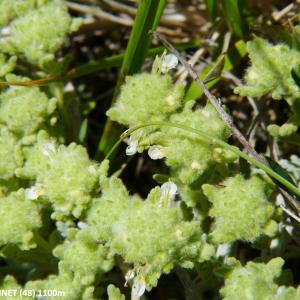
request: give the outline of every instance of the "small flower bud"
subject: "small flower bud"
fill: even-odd
[[[140,298],[144,293],[146,289],[146,285],[144,280],[137,277],[134,280],[132,288],[132,296],[135,297]]]
[[[167,55],[163,57],[162,65],[161,69],[162,73],[166,73],[171,69],[176,68],[176,67],[178,64],[178,58],[173,54],[167,54]]]
[[[77,224],[77,227],[80,229],[84,229],[88,227],[88,224],[84,222],[79,221]]]
[[[65,238],[67,235],[67,230],[69,229],[69,225],[66,223],[59,221],[57,223],[56,221],[56,226],[58,231],[60,232],[61,236]]]
[[[150,146],[148,150],[148,154],[151,159],[155,160],[164,158],[165,156],[163,152],[163,148],[159,146],[155,145],[154,146]]]
[[[125,281],[126,279],[124,286],[126,287],[129,280],[130,282],[133,278],[134,280],[135,275],[135,271],[131,269],[130,270],[129,269],[125,275]]]
[[[130,139],[132,138],[130,136],[129,143],[129,144],[127,148],[126,149],[126,155],[130,156],[136,154],[137,151],[138,141]]]
[[[30,200],[34,200],[38,198],[38,197],[35,187],[30,187],[32,188],[27,189],[25,193],[25,195],[26,199]]]
[[[225,244],[220,244],[217,249],[216,256],[217,257],[222,257],[227,256],[229,255],[232,248],[232,244],[231,243],[227,243]]]
[[[176,184],[170,181],[165,183],[161,186],[161,196],[162,198],[166,198],[172,200],[174,200],[177,192],[177,188]]]
[[[25,194],[25,198],[28,200],[35,200],[44,193],[44,190],[40,187],[34,186],[28,189],[26,189]]]

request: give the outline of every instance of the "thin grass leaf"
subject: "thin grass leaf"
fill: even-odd
[[[203,81],[205,84],[210,82],[220,77],[224,68],[225,64],[225,54],[222,54],[216,63],[213,67],[205,77]]]
[[[215,22],[217,15],[217,0],[205,0],[207,8],[210,21],[213,23]]]
[[[152,36],[148,32],[156,29],[163,12],[167,0],[144,0],[140,1],[132,30],[125,54],[118,80],[118,83],[116,89],[118,94],[118,89],[124,80],[125,76],[139,72],[142,66],[146,56],[148,50],[152,40]]]
[[[296,187],[297,187],[297,185],[293,179],[286,170],[282,168],[279,164],[270,158],[266,156],[263,157],[267,160],[267,161],[271,169],[283,178],[292,184]],[[293,194],[291,194],[290,190],[285,187],[282,183],[278,182],[278,180],[274,179],[271,180],[275,181],[273,182],[285,190],[290,194],[293,196]],[[299,195],[295,195],[297,199],[298,202],[300,202],[300,197]]]
[[[242,58],[246,55],[247,51],[245,42],[242,40],[238,40],[233,47],[229,49],[229,51],[224,57],[224,66],[223,70],[226,71],[230,71],[237,65],[238,65]],[[184,100],[186,101],[199,99],[203,94],[203,92],[200,88],[196,83],[197,82],[192,82],[187,90]],[[205,79],[214,67],[208,66],[199,74],[200,79]],[[220,79],[220,77],[217,78],[209,82],[206,86],[209,88],[215,86]],[[221,57],[220,57],[216,60],[219,61]]]
[[[79,136],[78,139],[81,144],[84,144],[86,140],[88,127],[88,119],[86,118],[82,121],[79,132]]]
[[[226,21],[228,26],[232,33],[234,33],[236,36],[241,37],[248,31],[248,22],[250,17],[250,13],[248,7],[247,0],[222,0],[222,10]]]
[[[300,77],[297,72],[293,69],[291,71],[291,75],[294,81],[300,90]],[[299,67],[298,69],[300,69]]]

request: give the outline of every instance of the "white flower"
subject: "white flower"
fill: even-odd
[[[64,87],[64,92],[72,92],[76,89],[74,89],[74,85],[70,82],[68,82]]]
[[[25,194],[25,198],[28,200],[35,200],[44,193],[44,189],[40,187],[36,186],[32,186],[31,188],[27,189],[26,188]]]
[[[232,244],[231,243],[227,243],[225,244],[220,244],[217,249],[216,256],[217,257],[222,257],[227,256],[229,255],[232,248]]]
[[[132,288],[132,299],[136,298],[140,298],[144,293],[146,289],[146,285],[144,280],[139,278],[140,277],[136,277],[134,280]]]
[[[38,198],[38,195],[36,191],[36,187],[32,187],[28,189],[25,192],[25,198],[29,200],[34,200]]]
[[[295,230],[294,226],[288,225],[286,225],[285,228],[288,233],[292,236],[294,234],[294,230]]]
[[[276,296],[280,296],[282,293],[283,295],[283,293],[286,289],[286,287],[285,286],[281,286],[277,289],[276,294]]]
[[[197,161],[193,161],[191,165],[191,168],[194,170],[200,170],[201,168],[201,166],[199,162]]]
[[[4,36],[12,34],[11,33],[11,27],[10,26],[7,26],[3,27],[0,31],[2,36],[3,35]]]
[[[133,278],[134,280],[135,275],[135,271],[131,269],[130,270],[129,269],[125,275],[125,281],[126,279],[124,286],[126,287],[128,282],[132,280]]]
[[[135,154],[137,151],[138,141],[134,140],[130,137],[128,143],[128,147],[126,149],[126,155],[130,156]]]
[[[148,150],[148,154],[150,158],[154,160],[161,159],[165,157],[165,154],[163,152],[163,148],[157,145],[153,145],[155,146],[150,146]]]
[[[69,227],[69,224],[59,221],[57,223],[56,221],[56,225],[57,229],[64,238],[67,236],[67,231]]]
[[[174,200],[177,192],[177,188],[176,184],[170,181],[169,181],[165,183],[161,186],[161,196],[163,199],[168,198],[166,199]]]
[[[278,238],[275,238],[274,240],[273,238],[270,244],[270,249],[272,249],[273,250],[278,248],[280,244],[280,242]]]
[[[161,68],[162,73],[166,73],[171,69],[176,68],[176,67],[178,64],[178,58],[173,54],[168,54],[163,57]]]
[[[97,171],[98,171],[95,165],[90,165],[88,168],[88,172],[93,176],[97,176]]]
[[[79,221],[77,224],[77,227],[80,229],[84,229],[88,227],[88,224],[84,222]]]
[[[172,95],[170,95],[166,97],[166,99],[167,103],[171,106],[174,106],[175,104],[175,97]]]

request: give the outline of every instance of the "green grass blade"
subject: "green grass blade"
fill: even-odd
[[[206,84],[220,77],[223,71],[225,64],[225,54],[222,54],[219,59],[218,59],[216,63],[206,76],[203,81]]]
[[[296,183],[286,170],[281,167],[277,162],[266,156],[264,156],[264,157],[268,163],[271,169],[277,173],[286,180],[292,184],[296,187],[297,187],[297,185]],[[273,179],[275,184],[276,184],[287,191],[288,193],[289,191],[290,190],[286,190],[285,186],[276,180]],[[300,196],[297,196],[297,201],[300,202]]]
[[[78,139],[81,144],[84,144],[86,140],[88,127],[88,119],[86,118],[82,121],[79,132],[79,136]]]
[[[226,21],[228,26],[232,33],[234,33],[236,36],[241,37],[248,31],[248,26],[247,22],[248,22],[250,17],[250,13],[248,7],[247,0],[222,0],[222,10]]]
[[[294,81],[298,87],[299,89],[300,87],[300,77],[298,73],[293,69],[291,71],[291,75]]]
[[[225,61],[223,70],[226,71],[230,71],[240,62],[242,58],[246,55],[247,51],[245,42],[242,40],[238,40],[233,47],[229,49],[229,51],[225,56]],[[184,99],[185,101],[192,100],[196,100],[200,98],[203,94],[203,92],[197,84],[193,81],[188,88]],[[203,80],[209,73],[214,67],[208,66],[199,74],[199,77]],[[210,82],[206,85],[209,89],[210,88],[214,86],[219,82],[220,78],[220,77]],[[216,60],[219,61],[220,57]]]
[[[125,76],[139,72],[142,66],[146,56],[147,52],[152,40],[152,35],[148,34],[150,30],[155,30],[157,27],[167,1],[165,0],[140,0],[136,16],[127,48],[125,54],[124,59],[121,70],[119,76],[119,85],[123,83]]]
[[[210,21],[213,23],[215,22],[217,15],[217,0],[205,0],[207,8]]]

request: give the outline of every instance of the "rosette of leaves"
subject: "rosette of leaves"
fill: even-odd
[[[277,284],[282,274],[282,267],[284,263],[283,259],[278,257],[271,260],[267,263],[257,262],[249,262],[243,267],[239,262],[235,260],[231,262],[231,270],[225,276],[225,286],[220,290],[224,300],[236,300],[241,299],[250,300],[254,299],[259,300],[288,300],[299,299],[300,295],[300,288],[296,289],[293,287],[289,287]]]
[[[78,218],[88,206],[93,194],[97,186],[100,174],[99,166],[91,161],[88,156],[86,149],[79,145],[73,143],[68,146],[60,145],[55,149],[50,149],[51,151],[43,154],[48,160],[48,168],[42,169],[42,172],[38,174],[36,182],[36,188],[44,190],[42,194],[48,198],[52,204],[54,209],[54,213],[52,217],[56,219],[62,219],[66,217],[73,217]],[[37,156],[32,156],[31,159],[40,159],[40,154],[37,153]]]
[[[19,17],[25,14],[29,11],[43,5],[49,1],[50,0],[2,0],[0,3],[0,26],[4,26],[8,24],[10,22],[17,17]]]
[[[216,138],[226,141],[230,135],[229,130],[225,124],[219,117],[214,108],[209,103],[203,108],[193,110],[194,102],[188,102],[183,108],[183,87],[177,84],[173,84],[169,75],[162,75],[157,71],[152,71],[151,74],[143,73],[129,77],[123,86],[119,97],[114,105],[107,113],[111,119],[127,126],[134,126],[148,123],[165,121],[185,125],[204,132]],[[211,168],[218,163],[225,164],[234,160],[235,156],[224,150],[203,139],[199,139],[194,133],[189,133],[180,129],[162,126],[158,132],[152,128],[142,128],[132,134],[129,142],[130,154],[134,154],[137,151],[143,151],[151,146],[148,152],[151,158],[156,159],[166,158],[166,164],[171,167],[174,177],[178,178],[184,183],[192,183],[207,170]]]
[[[56,99],[54,98],[49,99],[46,94],[41,91],[38,87],[21,87],[11,86],[0,94],[0,122],[4,125],[19,138],[37,133],[37,131],[50,125],[50,119],[56,108]],[[7,79],[10,81],[18,80],[17,76],[10,75]]]
[[[235,92],[245,96],[259,97],[271,93],[273,99],[278,100],[285,99],[291,107],[292,114],[285,124],[279,126],[274,124],[268,127],[269,132],[276,137],[292,140],[299,142],[299,136],[295,133],[300,124],[300,115],[299,102],[300,100],[299,77],[300,52],[296,49],[291,48],[285,44],[280,44],[274,45],[263,39],[257,38],[247,43],[247,47],[251,63],[250,67],[247,69],[245,77],[245,85],[236,88]]]
[[[171,77],[168,74],[164,75],[154,72],[150,73],[143,73],[127,77],[125,82],[121,89],[120,94],[116,102],[111,109],[108,110],[107,114],[111,119],[129,127],[148,122],[151,122],[167,120],[169,116],[182,106],[182,101],[184,94],[184,88],[182,84],[173,85]]]
[[[185,130],[171,127],[163,126],[158,133],[153,134],[142,140],[142,144],[150,143],[151,146],[148,152],[151,158],[165,158],[166,164],[171,167],[172,175],[180,180],[183,184],[189,184],[194,182],[205,172],[216,168],[218,164],[224,165],[235,160],[236,156],[229,152],[217,146],[212,142],[198,136]],[[228,128],[225,124],[219,117],[215,109],[209,104],[202,108],[193,110],[194,102],[188,102],[182,112],[171,115],[169,119],[172,124],[181,124],[193,128],[210,135],[211,137],[226,141],[230,134]],[[156,147],[156,153],[152,154]]]
[[[40,212],[38,206],[34,203],[26,199],[24,190],[21,189],[16,192],[11,193],[7,196],[1,197],[0,202],[0,216],[3,223],[0,230],[0,245],[2,246],[6,244],[14,244],[18,246],[23,250],[27,250],[36,246],[34,239],[34,233],[40,228],[42,224]]]
[[[207,214],[214,219],[211,235],[212,240],[216,243],[228,243],[237,240],[253,242],[261,236],[266,235],[271,237],[275,235],[278,230],[278,224],[273,220],[275,209],[271,202],[268,199],[272,191],[272,185],[256,175],[248,179],[244,179],[241,175],[237,175],[226,180],[219,186],[204,184],[202,187],[204,193],[212,204],[212,207]]]
[[[46,278],[42,280],[28,281],[25,286],[25,289],[39,291],[37,290],[46,291],[52,290],[53,291],[57,291],[57,295],[44,297],[51,300],[57,299],[60,300],[68,299],[73,300],[83,299],[81,300],[90,300],[94,299],[93,294],[94,290],[94,286],[87,286],[82,284],[80,276],[75,276],[71,271],[63,270],[65,271],[60,271],[58,275],[51,275]]]
[[[114,261],[112,255],[110,255],[109,248],[99,243],[92,238],[88,228],[78,230],[75,234],[73,231],[74,238],[67,238],[64,243],[56,247],[53,252],[55,256],[60,259],[59,266],[61,270],[67,269],[80,278],[82,284],[87,286],[93,284],[96,276],[99,280],[99,276],[111,270],[114,265]]]
[[[131,196],[129,197],[127,192],[120,180],[112,177],[104,183],[102,190],[102,196],[98,199],[93,200],[90,211],[88,211],[86,221],[93,231],[93,236],[99,241],[107,244],[113,253],[120,255],[127,263],[133,264],[136,278],[149,289],[156,285],[157,281],[161,274],[170,272],[175,263],[187,267],[192,267],[195,261],[200,261],[208,259],[214,255],[214,247],[200,241],[201,236],[201,232],[198,221],[183,221],[180,207],[173,206],[174,195],[171,187],[175,184],[168,183],[160,189],[159,187],[152,190],[145,201],[141,201],[140,197]]]
[[[2,52],[7,53],[11,55],[24,56],[29,63],[36,65],[51,72],[59,70],[64,64],[58,64],[55,60],[55,53],[66,41],[67,35],[77,30],[81,23],[81,19],[72,18],[69,14],[66,6],[62,0],[50,0],[40,2],[45,5],[30,4],[36,9],[25,9],[18,8],[18,3],[14,3],[6,14],[17,17],[9,24],[10,28],[10,35],[0,41]],[[2,16],[2,23],[5,23],[5,16]]]
[[[9,131],[6,127],[0,127],[0,156],[6,159],[1,159],[0,164],[0,179],[5,180],[12,179],[14,176],[17,168],[22,166],[23,162],[23,157],[22,150],[21,146],[15,136],[11,133]]]

